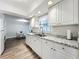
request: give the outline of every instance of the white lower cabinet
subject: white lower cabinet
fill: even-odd
[[[53,50],[51,50],[51,59],[68,59],[67,56],[66,56],[60,52],[55,49]]]
[[[40,56],[42,56],[41,53],[41,41],[39,37],[36,41],[36,46],[35,44],[37,54]]]
[[[78,50],[74,48],[69,47],[62,44],[56,43],[55,42],[44,39],[39,38],[41,37],[35,36],[30,36],[30,34],[26,40],[27,42],[26,43],[38,54],[41,58],[42,59],[79,59],[79,50]],[[54,39],[56,38],[51,38]],[[27,39],[28,39],[28,40],[27,41]]]
[[[65,50],[65,46],[57,43],[52,42],[51,45],[52,45],[51,50],[51,59],[76,59],[72,57],[74,57],[74,55],[72,55],[68,52],[65,51],[68,50],[69,52],[68,48],[66,49]],[[70,51],[71,52],[72,52],[72,48]],[[76,56],[75,55],[75,57],[76,57]]]
[[[39,55],[41,58],[41,45],[42,47],[41,42],[41,38],[37,36],[31,35],[27,35],[26,39],[26,43]]]
[[[26,40],[25,40],[28,45],[29,45],[29,42],[30,38],[28,34],[26,37]]]
[[[46,40],[42,40],[42,59],[50,59],[51,57],[50,56],[51,54],[50,51],[51,53],[50,49],[51,51],[50,47],[50,43]]]
[[[4,50],[4,46],[5,40],[4,39],[5,33],[2,29],[2,31],[0,31],[0,56],[2,54]]]
[[[38,37],[34,37],[34,40],[32,37],[33,42],[32,40],[32,48],[41,58],[41,39]]]

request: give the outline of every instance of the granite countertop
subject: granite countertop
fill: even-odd
[[[26,35],[35,35],[35,33],[29,33]]]
[[[59,38],[65,39],[68,40],[67,37],[68,36],[58,35],[53,35],[49,34],[46,36],[50,36],[48,35],[53,36]],[[75,36],[70,39],[76,41],[77,41],[77,37]]]
[[[75,40],[67,40],[67,39],[54,36],[45,36],[47,37],[42,37],[42,39],[44,39],[52,41],[57,43],[62,44],[66,46],[71,47],[77,49],[79,49],[78,42]]]
[[[55,42],[56,43],[62,44],[66,46],[74,48],[79,50],[78,41],[76,39],[78,38],[73,38],[73,40],[69,40],[65,37],[67,36],[54,35],[47,34],[49,35],[43,37],[39,37],[43,39],[44,39]],[[34,33],[28,33],[28,35],[30,35],[39,36]]]

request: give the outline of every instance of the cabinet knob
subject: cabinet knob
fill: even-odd
[[[66,48],[61,48],[64,49]]]
[[[53,49],[52,47],[51,49]]]
[[[56,49],[52,49],[55,51],[56,51]]]

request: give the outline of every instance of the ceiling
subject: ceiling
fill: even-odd
[[[44,0],[0,0],[0,2],[3,2],[9,5],[17,8],[23,11],[24,11],[24,12],[27,18],[28,17],[29,17],[32,12],[34,12],[34,10],[44,2],[46,1]]]
[[[48,1],[50,0],[0,0],[0,2],[2,2],[9,5],[10,6],[15,7],[19,10],[22,10],[20,11],[19,12],[23,11],[22,12],[22,14],[26,17],[28,18],[34,16],[34,15],[39,16],[47,12],[48,12]],[[52,0],[54,3],[59,1],[61,0]],[[37,12],[41,11],[40,12],[40,13]]]
[[[47,1],[52,1],[52,4],[48,6],[49,8],[54,5],[64,0],[49,0]]]
[[[32,11],[33,12],[29,14],[31,14],[32,17],[32,15],[39,16],[44,14],[48,12],[48,0],[46,0],[42,2],[36,9]],[[40,14],[39,12],[40,10]]]

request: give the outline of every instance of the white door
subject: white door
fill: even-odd
[[[54,48],[54,45],[51,50],[51,59],[69,59],[68,56],[67,56],[61,52],[59,51],[57,50],[59,49]]]
[[[28,44],[29,36],[30,35],[26,35],[26,41],[25,39],[26,43],[27,44]]]
[[[0,30],[0,55],[2,53],[1,48],[1,40],[2,34]]]
[[[36,42],[37,38],[35,36],[31,36],[30,39],[30,45],[32,49],[36,52]]]
[[[61,50],[65,53],[64,54],[68,56],[68,59],[70,58],[74,59],[78,59],[79,57],[79,50],[77,50],[77,49],[66,46],[63,45],[64,49]]]
[[[48,46],[48,41],[44,40],[42,40],[42,59],[50,59],[50,46]]]
[[[74,0],[64,0],[62,3],[62,17],[63,23],[64,25],[73,24],[74,22],[74,8],[73,10],[74,3],[73,5]]]
[[[60,52],[58,50],[57,52],[55,48],[53,51],[53,58],[51,59],[68,59],[67,56],[66,56]]]
[[[0,28],[4,26],[4,15],[0,14]]]
[[[28,44],[29,46],[30,36],[31,35],[27,35],[26,38],[26,44]]]
[[[4,49],[4,33],[3,29],[0,33],[0,54],[3,53]]]
[[[58,6],[58,25],[62,25],[62,3],[59,3]]]
[[[49,21],[49,24],[52,25],[56,25],[57,23],[58,17],[57,19],[58,13],[57,14],[58,10],[58,5],[57,5],[53,7],[49,10],[48,15],[49,20],[48,18]]]
[[[79,12],[79,8],[78,10],[79,6],[79,0],[74,0],[74,24],[79,24],[79,18],[78,20],[79,16],[79,14],[78,16]]]
[[[32,36],[30,34],[29,38],[29,42],[28,43],[31,48],[32,44]]]
[[[38,37],[37,36],[36,44],[35,48],[36,46],[36,51],[39,56],[41,56],[41,39]]]

